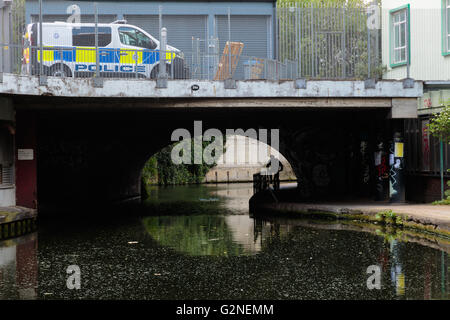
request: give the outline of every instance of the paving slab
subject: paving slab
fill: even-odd
[[[0,207],[0,224],[10,223],[12,222],[24,220],[28,219],[32,219],[37,217],[37,212],[35,209],[31,209],[18,206],[14,206],[12,207]]]

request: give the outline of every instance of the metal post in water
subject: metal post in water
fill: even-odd
[[[442,250],[441,253],[441,288],[442,298],[445,298],[446,288],[446,273],[447,275],[446,268],[446,252]]]

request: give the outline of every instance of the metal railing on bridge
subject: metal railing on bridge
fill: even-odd
[[[232,33],[232,8],[227,9],[227,35],[225,39],[215,38],[205,39],[191,37],[192,46],[182,51],[168,45],[167,41],[170,30],[164,29],[162,5],[159,14],[159,40],[129,27],[123,20],[105,24],[100,22],[96,3],[94,19],[90,24],[78,23],[69,24],[61,23],[48,24],[42,9],[35,24],[27,26],[23,0],[13,1],[10,9],[10,33],[0,35],[0,72],[43,76],[111,78],[168,79],[223,80],[272,80],[317,79],[358,79],[381,78],[383,70],[380,61],[380,29],[370,29],[367,21],[370,13],[366,4],[340,6],[317,3],[304,4],[280,2],[274,12],[274,26],[267,49],[255,50],[259,47],[251,41],[244,41],[236,32]],[[111,44],[116,36],[121,42],[120,46]],[[110,29],[113,25],[121,27]]]
[[[280,189],[280,181],[279,174],[271,175],[259,173],[257,173],[253,175],[253,190],[254,194],[255,194],[262,191],[271,190],[276,191]]]

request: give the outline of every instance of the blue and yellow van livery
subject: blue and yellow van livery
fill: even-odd
[[[155,67],[159,65],[160,59],[159,41],[138,27],[122,23],[98,24],[99,67],[102,75],[119,76],[135,76],[151,78],[156,76]],[[60,22],[43,23],[43,65],[46,74],[54,76],[83,76],[83,74],[91,74],[96,71],[95,31],[93,24],[84,23],[80,24],[75,24]],[[32,24],[27,27],[27,32],[24,38],[29,41],[29,47],[33,48],[31,55],[28,47],[24,51],[24,64],[40,65],[41,61],[38,39],[38,32],[37,24]],[[166,54],[166,63],[169,67],[175,63],[181,64],[184,72],[184,58],[180,50],[167,45]],[[24,70],[37,70],[35,65]]]

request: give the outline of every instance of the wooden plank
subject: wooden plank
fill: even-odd
[[[227,42],[220,60],[216,74],[213,80],[224,80],[232,77],[235,71],[244,47],[244,43],[240,42],[230,42],[232,43]],[[230,53],[231,55],[231,76],[230,73]],[[231,43],[231,52],[229,51]]]

